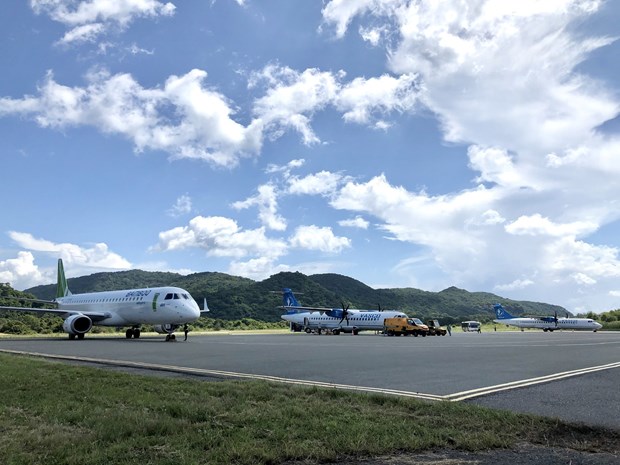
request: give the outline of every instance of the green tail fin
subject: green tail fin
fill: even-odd
[[[70,290],[69,292],[67,281],[65,277],[64,269],[62,259],[58,259],[57,287],[56,298],[65,297],[71,294]]]

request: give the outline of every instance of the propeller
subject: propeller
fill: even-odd
[[[341,320],[340,320],[339,324],[342,324],[343,320],[347,319],[346,320],[347,322],[347,326],[349,326],[349,322],[348,313],[349,305],[346,305],[346,308],[343,301],[342,303],[343,315]]]
[[[378,311],[380,312],[384,311],[383,310],[380,303],[377,304],[378,308]]]

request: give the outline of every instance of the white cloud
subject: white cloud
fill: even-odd
[[[103,243],[97,243],[90,247],[83,247],[75,244],[67,243],[57,243],[44,239],[38,239],[29,233],[10,231],[9,237],[21,247],[30,251],[41,252],[52,254],[58,258],[62,258],[64,263],[71,269],[71,265],[77,265],[72,268],[73,272],[77,269],[89,268],[106,269],[127,269],[131,267],[131,263],[119,255],[109,250],[107,244]]]
[[[33,253],[20,251],[15,259],[8,259],[4,261],[0,261],[0,282],[9,283],[14,289],[24,289],[44,283],[46,280],[51,281],[50,277],[41,272],[37,265],[34,262],[34,258]]]
[[[168,215],[174,217],[178,217],[191,212],[192,206],[192,200],[190,196],[186,194],[179,196],[174,204],[167,212]]]
[[[524,289],[536,283],[529,279],[518,279],[508,284],[499,284],[494,287],[495,290],[501,292],[519,290]]]
[[[51,19],[71,28],[60,41],[60,43],[67,44],[74,42],[92,41],[98,36],[108,32],[113,26],[122,30],[137,18],[148,17],[153,18],[171,16],[175,13],[176,6],[170,2],[166,3],[155,0],[126,0],[120,1],[98,0],[86,0],[82,1],[70,0],[30,0],[31,7],[36,14],[48,14]]]
[[[198,216],[189,221],[188,226],[181,226],[159,233],[159,244],[151,249],[158,251],[182,250],[189,248],[198,248],[206,250],[209,256],[241,258],[248,256],[255,256],[271,258],[276,258],[286,254],[286,243],[281,240],[268,238],[265,233],[265,229],[243,230],[233,219],[222,217],[208,217]]]
[[[527,216],[522,216],[505,227],[506,231],[511,234],[520,235],[544,235],[560,237],[569,236],[580,236],[594,232],[597,228],[597,224],[588,222],[579,221],[561,224],[555,223],[539,214]]]
[[[282,133],[283,128],[291,128],[302,134],[303,142],[308,145],[321,141],[315,134],[310,125],[311,118],[314,112],[322,109],[334,100],[339,90],[338,78],[344,77],[342,73],[335,75],[329,72],[322,72],[316,69],[308,69],[300,73],[288,68],[271,65],[266,67],[259,73],[255,73],[250,83],[251,88],[261,82],[266,82],[269,86],[266,95],[256,100],[254,104],[254,113],[271,133],[273,137],[279,137]]]
[[[362,216],[356,216],[355,218],[344,220],[339,221],[338,223],[340,226],[357,228],[362,229],[368,229],[369,225],[369,222],[361,217]]]
[[[232,207],[239,210],[249,208],[253,206],[257,206],[259,210],[259,219],[264,226],[272,230],[281,231],[285,230],[287,226],[287,222],[282,216],[277,213],[278,207],[278,193],[274,184],[266,184],[258,187],[258,194],[243,201],[233,202]]]
[[[287,179],[289,185],[288,190],[289,194],[308,195],[328,195],[334,193],[341,182],[348,179],[339,174],[326,171],[322,171],[317,173],[308,175],[302,178],[292,176]]]
[[[176,158],[193,158],[205,160],[215,165],[227,167],[235,166],[241,157],[259,153],[262,141],[261,128],[253,124],[245,127],[231,118],[233,111],[225,97],[203,85],[208,74],[204,71],[195,69],[182,76],[171,76],[166,82],[164,88],[143,88],[128,74],[109,75],[105,72],[91,73],[87,87],[69,87],[57,84],[50,72],[40,89],[38,97],[27,96],[22,99],[0,98],[0,116],[14,114],[31,117],[42,127],[63,128],[77,126],[94,126],[103,132],[123,135],[133,141],[136,151],[141,152],[147,149],[166,151]]]
[[[274,259],[269,257],[260,257],[243,262],[237,261],[232,261],[228,269],[229,273],[237,276],[241,276],[256,280],[263,280],[274,274],[281,272],[291,271],[291,268],[286,265],[277,265]]]
[[[338,253],[351,246],[351,240],[345,237],[335,236],[330,227],[318,227],[314,225],[308,226],[301,226],[296,229],[294,234],[290,239],[291,246],[311,250],[316,250],[331,253]]]
[[[373,122],[372,114],[376,112],[384,115],[394,111],[403,112],[413,110],[417,100],[418,90],[416,84],[416,76],[412,74],[404,74],[398,77],[383,75],[377,78],[356,78],[342,88],[336,99],[336,107],[343,112],[344,121],[362,124],[369,124]]]

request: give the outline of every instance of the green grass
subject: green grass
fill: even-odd
[[[0,461],[3,465],[32,464],[60,465],[109,464],[274,464],[293,460],[324,461],[443,448],[474,450],[509,447],[519,441],[574,447],[583,450],[613,450],[620,441],[620,434],[586,427],[572,426],[555,421],[447,402],[436,403],[379,395],[368,395],[314,388],[304,388],[259,382],[222,381],[218,382],[136,375],[109,370],[69,365],[32,358],[0,354]]]

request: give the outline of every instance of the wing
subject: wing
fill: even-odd
[[[77,311],[56,308],[54,309],[37,308],[27,307],[22,307],[0,306],[0,310],[18,311],[22,312],[39,313],[45,313],[54,314],[60,316],[64,318],[74,314],[80,314],[88,316],[92,321],[99,321],[110,317],[111,313],[105,312]],[[45,301],[48,303],[55,303],[53,302]]]
[[[47,313],[56,314],[60,315],[68,313],[66,310],[62,310],[57,308],[53,309],[40,308],[24,307],[0,306],[0,310],[19,311],[23,312],[42,313]]]

